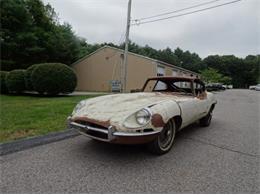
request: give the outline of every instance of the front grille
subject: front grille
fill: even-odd
[[[92,130],[80,129],[81,132],[85,134],[93,136],[99,138],[104,139],[108,139],[108,134],[106,133],[104,133]],[[96,123],[92,123],[85,121],[81,120],[77,120],[74,122],[81,124],[81,125],[85,125],[90,127],[97,128],[105,130],[107,130],[107,128],[103,126],[95,124]]]
[[[104,139],[108,139],[108,134],[102,133],[103,132],[92,131],[90,130],[86,132],[87,134],[95,137]]]
[[[93,123],[81,120],[77,120],[74,122],[84,125],[88,125],[88,126],[102,129],[107,129],[107,128],[101,125],[100,125]]]

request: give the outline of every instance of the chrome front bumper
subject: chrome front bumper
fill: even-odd
[[[76,122],[71,121],[68,117],[68,127],[70,128],[77,129],[79,132],[80,133],[88,137],[98,140],[106,142],[110,142],[114,140],[115,138],[120,137],[133,137],[131,138],[137,137],[141,137],[155,135],[159,133],[160,131],[139,132],[126,132],[118,131],[111,126],[110,126],[106,129],[94,127],[88,125],[84,125]],[[95,134],[104,135],[104,136],[102,139],[100,136],[96,136]]]

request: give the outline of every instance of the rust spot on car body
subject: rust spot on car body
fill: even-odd
[[[207,93],[204,92],[197,95],[197,97],[198,99],[203,100],[207,98]]]
[[[151,122],[153,126],[157,128],[158,127],[164,127],[165,123],[163,120],[162,116],[159,114],[153,114],[152,117]]]
[[[93,119],[91,119],[87,117],[76,117],[71,120],[73,121],[84,121],[95,124],[108,128],[110,125],[110,121],[101,121]]]

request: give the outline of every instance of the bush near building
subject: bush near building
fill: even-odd
[[[31,77],[33,70],[39,65],[41,64],[36,64],[34,65],[33,65],[26,69],[25,76],[25,84],[26,90],[30,91],[34,91],[32,84]]]
[[[65,64],[57,63],[47,63],[45,64],[40,64],[36,66],[37,67],[33,69],[31,76],[31,83],[33,87],[34,90],[41,94],[56,95],[60,93],[66,94],[69,93],[73,92],[75,88],[77,83],[77,79],[76,75],[72,69],[66,65]]]
[[[0,93],[3,94],[8,93],[8,90],[6,84],[6,77],[8,73],[9,72],[4,71],[0,71]]]
[[[1,83],[1,94],[9,92],[14,93],[20,93],[24,91],[35,91],[41,94],[56,95],[60,93],[66,94],[73,92],[75,88],[77,83],[77,79],[76,75],[72,69],[65,64],[57,63],[45,63],[41,64],[37,64],[33,65],[26,70],[14,70],[9,73],[2,70],[0,75]]]
[[[5,80],[6,81],[6,85],[9,92],[14,93],[20,93],[24,91],[25,89],[25,70],[13,70],[8,73]]]

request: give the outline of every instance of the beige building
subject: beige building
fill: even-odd
[[[115,84],[120,82],[120,72],[123,60],[123,50],[108,46],[105,46],[86,56],[72,64],[72,68],[76,71],[78,82],[76,90],[79,91],[95,91],[108,92],[113,91],[118,86]],[[128,92],[134,89],[141,89],[147,78],[151,77],[160,76],[186,76],[193,77],[200,76],[196,73],[158,60],[150,58],[137,54],[129,52],[128,57],[127,75],[127,79],[126,88]]]

